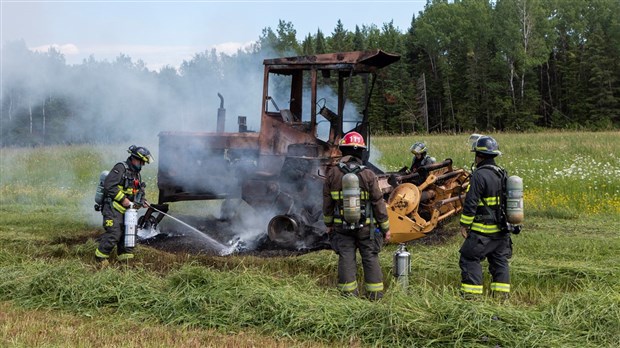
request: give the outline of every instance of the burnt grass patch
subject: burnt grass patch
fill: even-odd
[[[177,254],[186,254],[212,256],[221,256],[218,249],[204,242],[204,237],[198,235],[196,231],[190,233],[187,228],[169,224],[161,228],[160,234],[148,239],[140,240],[141,244],[166,252]],[[331,249],[327,243],[319,243],[313,247],[296,250],[284,249],[270,242],[265,231],[264,236],[253,242],[254,248],[246,248],[242,240],[239,247],[233,254],[242,256],[273,257],[282,257],[297,256],[317,251]],[[229,221],[212,218],[201,218],[184,215],[183,220],[201,232],[218,242],[221,246],[228,247],[235,243],[235,227]],[[407,243],[409,245],[439,245],[445,243],[459,232],[457,227],[439,226],[424,237]]]

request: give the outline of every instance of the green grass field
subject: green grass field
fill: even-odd
[[[525,231],[514,237],[514,256],[511,262],[513,296],[505,303],[485,295],[480,301],[464,301],[459,297],[460,273],[457,253],[463,238],[457,235],[456,220],[446,226],[448,238],[443,244],[411,242],[412,274],[407,292],[393,285],[390,265],[395,246],[387,246],[380,255],[388,291],[381,302],[341,298],[335,288],[337,256],[328,250],[292,257],[216,256],[173,254],[139,245],[137,261],[98,270],[93,259],[94,238],[102,232],[100,217],[91,207],[99,172],[125,158],[125,146],[68,146],[20,149],[0,148],[0,347],[196,347],[213,346],[244,347],[339,346],[472,347],[620,347],[620,133],[549,132],[530,134],[493,134],[504,154],[497,162],[525,180]],[[372,147],[381,152],[379,163],[385,170],[395,170],[410,163],[409,145],[423,139],[438,160],[452,158],[457,167],[469,168],[473,159],[467,148],[467,135],[373,137]],[[156,197],[156,164],[143,169],[149,197]]]

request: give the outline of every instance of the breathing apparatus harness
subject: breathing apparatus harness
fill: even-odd
[[[492,217],[494,221],[499,227],[502,232],[509,232],[515,234],[519,234],[521,230],[521,226],[510,222],[515,222],[513,215],[513,209],[509,208],[508,200],[514,201],[515,198],[509,192],[515,189],[508,184],[509,178],[506,170],[500,166],[489,164],[484,165],[477,168],[478,169],[487,169],[493,171],[500,179],[501,186],[498,197],[498,208],[493,210],[483,198],[482,202],[487,211]],[[522,197],[516,199],[520,200],[520,206],[522,207],[523,202]],[[510,178],[519,178],[514,176]],[[485,219],[488,215],[483,216]]]
[[[137,178],[130,178],[128,174],[129,166],[126,161],[124,162],[119,162],[115,165],[122,164],[125,170],[122,175],[121,184],[117,186],[127,195],[133,196],[134,198],[133,202],[139,205],[143,205],[144,201],[144,189],[147,185],[142,182],[140,173],[136,170]],[[105,202],[112,204],[113,198],[107,197],[104,186],[104,182],[109,172],[105,171],[100,174],[100,180],[95,197],[95,211],[101,211],[102,207]]]
[[[367,167],[356,163],[344,163],[340,162],[338,165],[339,169],[345,174],[342,178],[342,195],[336,205],[336,216],[342,217],[342,227],[346,230],[351,230],[363,227],[369,219],[372,231],[374,231],[374,223],[372,214],[372,210],[370,206],[369,193],[361,190],[359,183],[360,179],[358,174]],[[361,203],[363,199],[367,202],[363,207]],[[342,200],[342,206],[339,205]]]

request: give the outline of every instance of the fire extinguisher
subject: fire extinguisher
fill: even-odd
[[[124,221],[125,229],[124,240],[124,244],[125,248],[131,248],[135,247],[136,241],[136,232],[138,221],[138,210],[133,208],[133,203],[125,212]]]
[[[400,243],[398,248],[394,254],[393,261],[393,272],[398,284],[405,290],[408,286],[408,278],[411,268],[411,264],[410,253],[408,252],[404,243]]]

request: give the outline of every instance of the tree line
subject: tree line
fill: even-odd
[[[135,129],[151,127],[163,130],[175,127],[180,117],[191,128],[198,123],[191,115],[213,113],[215,103],[204,99],[210,88],[228,89],[228,95],[241,92],[260,99],[262,77],[262,59],[292,55],[309,55],[334,52],[378,49],[401,55],[401,61],[380,71],[369,111],[372,131],[376,133],[495,131],[526,131],[541,128],[598,130],[620,127],[620,0],[495,0],[432,0],[417,14],[412,14],[411,26],[403,33],[391,22],[381,25],[356,25],[353,31],[346,30],[340,20],[328,35],[320,30],[299,39],[293,23],[281,19],[276,27],[263,29],[255,45],[229,56],[213,50],[197,53],[177,69],[167,66],[156,72],[148,70],[146,64],[121,53],[113,62],[95,60],[92,56],[77,65],[67,65],[62,54],[53,48],[44,53],[30,51],[22,40],[3,44],[3,66],[0,126],[0,146],[98,141],[107,143],[135,135]],[[257,114],[259,100],[238,113]],[[253,73],[238,74],[242,68],[253,69]],[[363,93],[362,88],[352,88],[351,93]],[[238,87],[228,86],[232,79]]]

